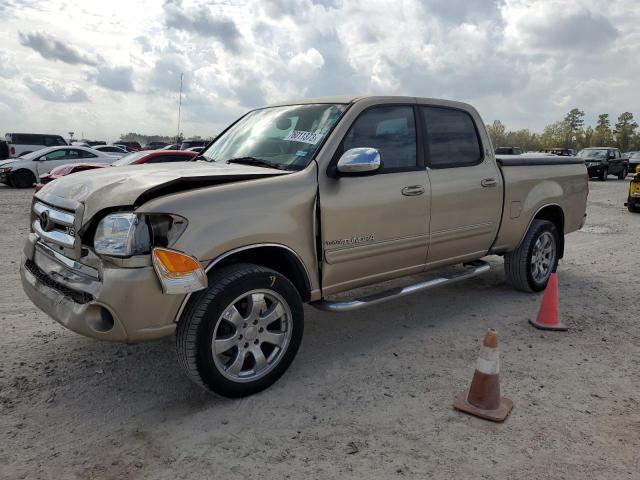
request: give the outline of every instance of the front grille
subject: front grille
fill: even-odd
[[[43,202],[36,201],[33,206],[34,219],[32,225],[33,231],[46,242],[51,243],[67,248],[73,249],[76,241],[75,234],[75,217],[74,213],[44,204]]]
[[[59,292],[73,300],[75,303],[84,304],[91,302],[94,298],[91,294],[70,288],[51,278],[39,267],[33,261],[28,259],[25,263],[25,268],[35,276],[42,284]]]

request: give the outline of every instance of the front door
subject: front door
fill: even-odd
[[[38,176],[49,173],[54,168],[58,166],[79,161],[80,156],[77,149],[57,149],[46,154],[38,160],[37,168]]]
[[[358,115],[339,146],[333,161],[347,150],[360,147],[376,148],[380,154],[383,166],[376,174],[364,176],[341,176],[337,173],[337,178],[329,178],[325,172],[320,172],[321,235],[323,256],[322,271],[323,294],[327,295],[358,286],[423,270],[426,258],[428,242],[429,180],[418,148],[414,105],[391,105],[369,107]]]
[[[431,218],[429,252],[427,262],[430,267],[461,262],[481,257],[487,253],[496,236],[502,210],[502,177],[490,153],[483,150],[476,125],[471,115],[464,110],[433,106],[422,106],[421,111],[423,118],[425,149],[431,186]]]

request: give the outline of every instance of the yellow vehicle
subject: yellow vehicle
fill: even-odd
[[[636,168],[637,173],[635,174],[630,183],[628,196],[628,200],[625,204],[630,212],[636,213],[640,213],[640,172],[637,171],[640,170],[640,166]]]

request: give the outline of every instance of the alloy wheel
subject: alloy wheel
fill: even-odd
[[[248,292],[238,297],[229,304],[217,321],[212,340],[212,352],[215,365],[222,375],[235,382],[251,382],[263,377],[279,363],[286,351],[292,335],[292,314],[288,304],[276,291],[261,289]]]

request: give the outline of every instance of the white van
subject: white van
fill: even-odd
[[[58,146],[64,146],[68,144],[61,135],[42,134],[9,133],[5,133],[5,139],[8,145],[10,158],[20,157],[21,156],[47,147]]]

